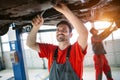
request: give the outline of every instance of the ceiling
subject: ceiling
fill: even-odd
[[[114,20],[118,25],[119,27],[120,21],[120,14],[119,16],[120,10],[120,0],[0,0],[0,34],[4,32],[1,31],[7,31],[8,28],[5,28],[10,24],[14,22],[17,26],[18,25],[22,26],[30,24],[32,19],[37,15],[39,14],[40,15],[44,12],[43,16],[45,20],[45,23],[43,24],[54,25],[59,21],[62,19],[64,19],[64,17],[63,15],[52,8],[52,5],[56,5],[57,3],[62,2],[66,4],[74,13],[77,16],[81,19],[84,23],[89,21],[104,20],[110,20],[108,21]]]

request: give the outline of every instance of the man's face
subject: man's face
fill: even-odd
[[[98,30],[93,30],[93,35],[97,35],[98,34]]]
[[[70,34],[68,26],[64,24],[59,24],[61,25],[58,25],[56,32],[56,37],[58,42],[60,42],[69,41],[70,37]]]
[[[98,30],[94,29],[93,28],[91,32],[93,35],[97,35],[98,34]]]

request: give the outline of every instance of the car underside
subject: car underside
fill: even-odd
[[[0,35],[4,35],[8,30],[9,25],[14,22],[17,25],[22,26],[20,27],[31,24],[31,20],[37,15],[42,15],[45,21],[44,24],[47,25],[54,25],[59,21],[62,19],[66,19],[65,18],[63,15],[52,8],[53,5],[56,5],[61,2],[66,4],[73,12],[73,13],[85,23],[89,21],[99,21],[103,20],[114,21],[119,28],[120,26],[120,14],[119,16],[120,10],[120,1],[118,0],[0,0]]]

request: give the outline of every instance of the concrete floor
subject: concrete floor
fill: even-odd
[[[49,80],[47,78],[49,74],[47,70],[48,69],[28,69],[28,80]],[[84,70],[83,79],[86,80],[95,80],[95,76],[94,73],[95,71],[93,67],[85,67]],[[11,69],[8,69],[0,71],[0,80],[14,80],[13,76],[14,78],[13,71]],[[112,75],[114,79],[115,80],[120,80],[120,67],[111,67],[112,71]],[[103,76],[103,80],[107,80],[104,74]]]

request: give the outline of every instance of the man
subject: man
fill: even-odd
[[[32,23],[33,27],[27,38],[27,45],[31,48],[39,52],[39,56],[42,58],[47,58],[48,60],[48,70],[50,71],[49,80],[82,80],[83,70],[83,63],[84,55],[86,54],[87,42],[88,36],[88,32],[84,25],[70,10],[65,4],[61,3],[57,5],[53,7],[53,8],[61,13],[67,18],[69,22],[65,21],[62,21],[57,24],[56,37],[56,38],[58,42],[58,46],[56,45],[45,43],[40,43],[36,42],[36,35],[38,31],[39,27],[40,28],[44,21],[42,17],[38,16],[32,20]],[[78,39],[72,46],[70,43],[70,39],[72,35],[72,28],[71,25],[77,30],[77,31],[79,35]],[[70,22],[71,24],[70,26]]]
[[[116,30],[116,27],[115,27],[109,26],[111,27],[106,28],[102,33],[98,34],[98,30],[93,27],[93,29],[92,27],[90,31],[92,35],[91,39],[92,47],[94,54],[94,58],[93,56],[94,61],[94,65],[96,72],[96,80],[102,80],[102,72],[104,72],[107,78],[107,80],[113,80],[111,73],[111,70],[107,60],[105,56],[106,52],[103,45],[102,41],[107,37],[115,30]]]

